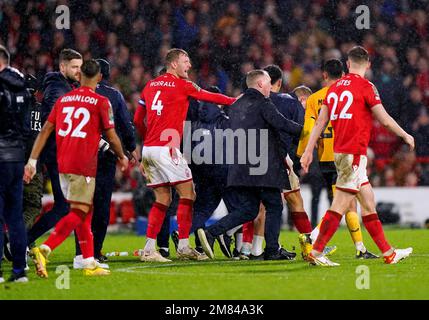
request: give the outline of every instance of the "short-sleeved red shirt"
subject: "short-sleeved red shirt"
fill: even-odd
[[[60,173],[74,174],[92,177],[96,177],[98,148],[102,132],[110,128],[114,128],[114,122],[112,109],[108,99],[96,93],[88,87],[80,87],[60,97],[56,102],[47,120],[55,125],[58,167]]]
[[[210,102],[218,104],[229,105],[235,102],[236,98],[231,98],[221,94],[212,93],[202,89],[191,81],[179,78],[169,73],[167,73],[148,82],[141,94],[140,104],[145,106],[147,118],[147,130],[144,142],[144,146],[163,146],[167,145],[179,147],[183,133],[183,128],[189,105],[189,98]]]
[[[359,155],[366,155],[370,137],[372,125],[372,117],[371,108],[381,103],[380,97],[376,88],[370,81],[356,74],[349,73],[330,86],[325,99],[324,104],[328,106],[330,118],[335,133],[334,146],[334,153],[343,153]]]

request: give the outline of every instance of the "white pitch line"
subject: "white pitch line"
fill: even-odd
[[[199,262],[179,263],[167,263],[155,265],[150,263],[148,264],[131,267],[117,269],[116,271],[123,272],[134,272],[130,270],[133,270],[137,269],[158,268],[164,268],[181,266],[206,265],[204,266],[211,265],[216,265],[228,263],[235,263],[239,261],[230,261],[226,260],[228,261],[223,261],[203,262]]]

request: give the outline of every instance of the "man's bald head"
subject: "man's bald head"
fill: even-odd
[[[257,69],[258,70],[253,70],[249,72],[246,76],[246,84],[248,88],[252,88],[257,90],[262,93],[265,97],[268,97],[270,93],[271,87],[271,79],[269,75],[265,70]]]

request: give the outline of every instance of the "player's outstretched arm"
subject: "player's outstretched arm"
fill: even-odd
[[[323,105],[320,110],[320,113],[312,130],[306,147],[300,161],[303,169],[306,174],[313,159],[313,151],[318,140],[321,134],[325,128],[329,120],[329,116],[328,107],[325,105]]]
[[[237,98],[228,97],[228,96],[218,93],[214,93],[204,90],[200,88],[195,84],[191,82],[190,81],[187,85],[188,93],[189,96],[197,100],[203,101],[216,104],[219,105],[230,105],[234,103],[237,99]]]
[[[107,139],[112,149],[118,157],[118,160],[121,166],[121,170],[124,171],[128,166],[128,159],[125,155],[119,137],[118,137],[114,128],[109,128],[104,132]]]
[[[54,131],[55,125],[49,121],[46,121],[35,141],[33,147],[27,164],[24,170],[24,176],[23,178],[24,182],[29,183],[36,173],[37,161],[50,135]]]
[[[384,127],[404,140],[404,142],[410,146],[411,150],[414,150],[415,145],[414,138],[403,130],[391,116],[386,111],[382,104],[377,104],[371,109],[374,116]]]

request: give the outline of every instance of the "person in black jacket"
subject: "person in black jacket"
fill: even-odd
[[[197,233],[205,252],[210,258],[214,258],[213,247],[215,238],[233,228],[254,219],[258,214],[261,201],[266,208],[265,241],[266,239],[265,259],[290,259],[290,253],[280,248],[278,243],[283,206],[280,191],[288,182],[287,172],[284,168],[284,159],[279,151],[281,138],[280,132],[285,131],[296,135],[302,130],[302,126],[282,116],[272,102],[268,99],[271,87],[271,80],[267,72],[263,70],[255,70],[248,73],[246,79],[247,89],[242,97],[235,102],[229,109],[230,125],[233,134],[237,136],[244,133],[246,138],[245,140],[239,137],[239,143],[233,145],[234,156],[233,163],[229,165],[227,182],[228,190],[234,197],[233,210],[219,221],[206,229],[198,228]],[[232,150],[227,148],[227,160],[232,160],[228,155]]]
[[[13,265],[12,266],[12,274],[8,281],[21,282],[28,282],[25,271],[26,263],[26,234],[23,216],[22,206],[23,196],[23,181],[25,154],[25,139],[28,135],[30,130],[27,116],[28,112],[27,110],[30,103],[31,95],[27,89],[24,76],[16,69],[9,67],[10,55],[5,47],[0,46],[0,178],[0,283],[5,281],[4,280],[1,268],[1,263],[3,255],[3,235],[5,224],[8,228]]]
[[[116,165],[117,158],[114,153],[110,149],[108,143],[103,139],[105,143],[104,147],[100,148],[98,155],[96,183],[93,204],[93,216],[91,225],[94,238],[94,257],[100,262],[105,262],[108,258],[101,253],[108,226],[110,217],[110,204],[115,181]],[[96,86],[96,93],[108,98],[111,104],[114,116],[115,129],[122,143],[130,158],[137,159],[135,136],[134,127],[123,96],[118,90],[110,86],[108,82],[110,75],[110,63],[104,59],[95,59],[100,65],[102,77],[102,81]],[[83,267],[80,246],[76,244],[76,256],[73,264],[75,268]]]
[[[41,114],[42,126],[46,121],[57,99],[78,86],[78,77],[82,63],[82,56],[77,51],[70,49],[63,49],[60,54],[59,60],[60,72],[48,72],[44,79],[42,87],[43,97],[41,108]],[[41,163],[45,165],[51,182],[54,199],[54,205],[52,209],[44,214],[32,227],[28,232],[28,243],[29,247],[34,246],[34,241],[56,225],[55,224],[68,213],[68,205],[62,193],[59,181],[59,177],[57,161],[55,136],[53,133],[48,140],[41,156]]]

